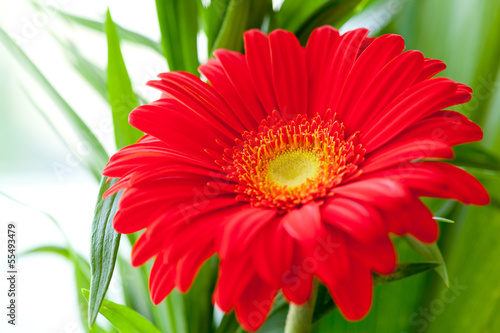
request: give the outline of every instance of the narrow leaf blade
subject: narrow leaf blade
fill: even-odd
[[[132,109],[138,106],[137,97],[133,91],[132,86],[123,58],[120,47],[120,42],[116,28],[108,9],[106,23],[106,30],[108,49],[107,89],[113,117],[113,121],[115,133],[115,139],[118,150],[119,149],[134,143],[142,136],[141,132],[133,127],[128,122],[128,115]]]
[[[160,29],[162,37],[162,44],[166,60],[171,71],[177,70],[186,71],[196,75],[199,64],[197,50],[197,34],[198,30],[197,15],[198,5],[196,0],[156,0],[156,5]]]
[[[103,176],[100,187],[92,226],[91,243],[91,277],[89,307],[89,326],[93,325],[95,321],[100,307],[103,301],[113,274],[115,264],[120,240],[120,234],[116,232],[113,228],[112,220],[118,208],[119,194],[112,195],[103,200],[102,197],[104,192],[116,181],[112,180],[108,184]]]
[[[438,262],[442,264],[435,268],[436,271],[442,279],[446,286],[449,286],[449,279],[448,274],[444,260],[441,251],[436,243],[429,245],[424,244],[420,242],[411,236],[406,236],[405,239],[411,247],[425,259],[431,261]]]
[[[121,333],[160,333],[160,331],[151,323],[135,311],[123,305],[118,304],[105,299],[103,299],[102,306],[99,311],[103,316],[107,318],[114,327]],[[82,288],[82,292],[84,296],[90,303],[89,299],[90,295],[88,290]]]
[[[98,170],[102,170],[105,164],[108,160],[108,156],[104,148],[89,128],[66,101],[57,91],[37,67],[18,45],[9,37],[5,31],[0,28],[0,41],[14,57],[39,84],[43,88],[56,104],[60,107],[61,113],[83,142],[87,143],[89,147],[89,159],[92,163],[92,169]]]

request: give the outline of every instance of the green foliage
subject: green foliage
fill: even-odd
[[[34,1],[31,1],[31,4],[36,8],[40,10],[46,9],[57,14],[62,18],[71,24],[73,23],[91,30],[100,32],[105,33],[105,25],[104,21],[98,21],[82,17],[65,12],[53,7],[44,6]],[[161,54],[162,54],[161,44],[145,36],[125,28],[119,25],[116,25],[117,32],[121,39],[125,40],[129,42],[147,47]]]
[[[143,135],[140,131],[133,127],[128,122],[128,116],[131,110],[138,106],[137,97],[133,91],[130,79],[127,72],[120,48],[120,44],[117,30],[108,9],[106,23],[106,30],[108,49],[107,87],[113,118],[113,122],[115,131],[115,138],[116,144],[119,149],[135,143]]]
[[[108,155],[102,145],[89,128],[60,94],[50,83],[38,68],[24,52],[7,34],[4,30],[0,29],[0,41],[14,57],[37,82],[60,108],[61,114],[67,121],[73,130],[79,137],[81,141],[89,145],[89,155],[88,159],[82,161],[89,166],[90,171],[95,175],[99,175],[108,159]],[[77,156],[82,159],[79,153]]]
[[[326,2],[304,21],[295,32],[301,43],[305,45],[309,36],[315,28],[326,24],[339,27],[348,20],[350,16],[354,13],[356,8],[367,0],[332,0]]]
[[[430,314],[433,320],[419,322],[420,326],[428,328],[427,332],[435,333],[447,331],[454,332],[495,332],[500,331],[500,321],[498,317],[500,286],[496,278],[500,273],[498,262],[500,254],[500,243],[497,238],[500,233],[500,206],[491,205],[487,207],[468,207],[460,209],[457,215],[461,223],[462,228],[449,243],[448,251],[449,255],[447,260],[451,279],[451,286],[449,290],[441,287],[435,288],[423,305],[431,309]],[[485,183],[490,192],[496,195],[500,194],[500,177],[491,175],[487,176],[477,176]]]
[[[112,325],[121,333],[160,333],[160,331],[152,324],[143,317],[133,310],[125,306],[104,299],[101,307],[99,311],[103,316],[107,318]],[[89,291],[85,289],[81,289],[82,293],[89,303],[90,305],[89,296]]]
[[[189,72],[193,74],[197,74],[197,69],[199,65],[197,47],[198,18],[197,17],[198,5],[196,0],[156,0],[156,5],[161,34],[162,34],[162,44],[165,57],[167,60],[170,71],[179,70]]]
[[[91,261],[91,277],[89,307],[89,316],[88,320],[89,326],[93,325],[95,321],[100,307],[103,301],[114,271],[120,239],[120,234],[113,229],[112,221],[118,207],[119,194],[114,194],[104,199],[102,197],[105,191],[116,182],[114,181],[107,182],[104,176],[101,181],[94,217],[92,224],[91,247],[91,251],[90,255]]]
[[[266,0],[229,0],[229,2],[223,16],[221,16],[221,24],[215,40],[211,43],[209,42],[209,52],[221,48],[223,48],[238,51],[243,51],[243,32],[252,28],[260,28],[266,13],[270,5],[270,1]],[[217,8],[211,12],[217,15],[220,13],[217,9],[220,1],[214,1],[214,7]]]
[[[414,250],[421,255],[424,259],[437,262],[441,264],[436,268],[436,272],[439,274],[446,286],[449,286],[449,279],[445,263],[443,257],[439,248],[437,244],[435,243],[428,245],[422,243],[411,236],[406,236],[405,239]]]
[[[106,72],[80,54],[78,41],[63,41],[54,33],[77,72],[110,104],[114,123],[116,146],[120,148],[135,142],[142,134],[129,125],[126,116],[138,103],[120,50],[120,40],[147,47],[164,55],[171,70],[181,70],[197,74],[198,52],[211,54],[217,47],[243,51],[242,34],[247,29],[260,28],[267,32],[271,29],[282,28],[294,32],[304,46],[313,28],[326,24],[339,27],[356,13],[365,14],[365,19],[381,24],[382,32],[395,32],[404,36],[409,49],[419,49],[428,57],[443,59],[449,68],[442,74],[472,86],[475,92],[472,102],[457,109],[475,120],[485,129],[484,142],[457,146],[452,164],[467,168],[487,185],[493,201],[489,207],[465,207],[455,202],[438,200],[426,201],[435,211],[435,220],[440,223],[442,236],[439,244],[425,245],[410,237],[394,240],[398,247],[399,261],[415,263],[401,264],[391,276],[375,276],[374,304],[367,318],[355,323],[347,322],[337,310],[324,285],[320,289],[314,319],[314,332],[378,332],[397,333],[413,331],[444,332],[500,332],[500,321],[495,313],[500,306],[499,287],[493,277],[500,274],[496,260],[500,255],[498,240],[500,213],[500,130],[500,86],[497,82],[500,74],[500,38],[500,2],[485,0],[400,0],[398,8],[388,6],[396,2],[387,0],[285,0],[278,12],[271,11],[271,0],[212,0],[206,8],[197,0],[155,0],[162,39],[160,43],[115,24],[108,13],[105,22],[91,20],[53,9],[58,15],[73,24],[104,33],[108,47],[108,67]],[[208,260],[199,273],[191,290],[186,295],[175,291],[161,305],[153,306],[149,299],[147,282],[150,264],[137,269],[130,266],[128,260],[118,259],[126,307],[104,299],[114,270],[120,237],[112,228],[112,220],[117,208],[118,194],[101,201],[102,194],[113,182],[107,184],[102,180],[92,228],[91,265],[71,248],[47,246],[30,250],[25,254],[52,253],[70,259],[74,266],[77,287],[91,290],[83,291],[89,301],[88,321],[92,326],[99,311],[121,332],[151,332],[208,333],[243,332],[233,313],[226,314],[218,327],[213,321],[212,293],[217,275],[217,258]],[[0,28],[0,40],[59,107],[61,113],[79,138],[91,146],[91,155],[82,161],[98,180],[108,156],[101,144],[71,107],[20,48]],[[259,332],[282,332],[289,306],[280,294],[277,298],[268,319]],[[32,100],[33,104],[71,150],[71,144],[44,109]],[[207,50],[200,50],[197,41],[201,28],[207,37]],[[435,274],[417,274],[434,268],[450,289],[446,289]],[[82,318],[87,321],[87,308],[80,306]],[[430,310],[430,318],[420,312],[421,308]],[[101,328],[94,324],[91,332],[101,332]],[[130,244],[135,243],[136,235],[129,235]],[[87,302],[80,296],[79,303],[86,306]],[[373,3],[368,12],[363,10]]]

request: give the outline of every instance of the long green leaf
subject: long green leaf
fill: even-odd
[[[230,0],[212,0],[207,7],[201,7],[200,9],[203,19],[202,23],[202,27],[207,37],[207,56],[210,57],[216,40],[223,22],[224,16],[225,18],[227,8]]]
[[[251,6],[251,2],[248,0],[230,0],[220,29],[217,37],[213,45],[212,51],[221,48],[233,50],[237,51],[241,51],[243,47],[243,33],[247,28],[249,21]]]
[[[147,281],[142,280],[142,271],[144,267],[135,268],[130,265],[129,261],[122,258],[118,257],[117,263],[120,274],[124,298],[126,306],[135,310],[149,320],[153,320],[153,305],[150,301],[149,291]]]
[[[115,264],[120,240],[120,234],[115,231],[112,224],[113,218],[118,208],[118,203],[120,194],[114,194],[102,200],[103,193],[116,181],[106,182],[105,176],[101,181],[99,192],[92,225],[91,244],[91,277],[89,307],[89,316],[88,320],[89,326],[93,325],[95,321],[100,307],[103,301],[113,274]]]
[[[88,315],[87,311],[88,309],[86,301],[79,291],[83,288],[89,288],[90,284],[90,267],[86,260],[81,256],[75,253],[71,247],[67,248],[56,246],[42,246],[23,252],[22,255],[27,255],[39,253],[51,253],[59,255],[71,261],[73,264],[75,271],[75,275],[79,310],[81,319],[84,324],[84,329],[88,332],[97,332],[104,331],[97,325],[96,325],[90,329],[86,326]]]
[[[500,171],[500,158],[492,152],[485,148],[477,144],[467,144],[465,145],[461,145],[454,148],[455,157],[450,163],[460,166],[467,167],[471,167],[486,170]]]
[[[52,6],[51,5],[50,9],[36,1],[29,1],[36,9],[44,11],[47,9],[52,12],[56,13],[61,17],[67,21],[71,23],[75,23],[83,27],[96,31],[105,33],[105,24],[103,24],[103,21],[98,21],[82,17],[65,12]],[[119,35],[121,39],[137,44],[145,46],[161,54],[162,54],[162,50],[161,46],[159,42],[155,41],[148,37],[125,28],[119,25],[116,25],[117,30]]]
[[[82,55],[82,53],[78,47],[70,40],[61,40],[54,32],[52,35],[61,46],[73,67],[87,82],[104,100],[109,101],[106,84],[107,80],[106,75],[106,71],[98,66]]]
[[[156,5],[160,29],[162,36],[162,42],[164,53],[171,71],[177,70],[186,71],[196,75],[199,64],[197,49],[198,16],[197,12],[198,8],[197,0],[156,0]]]
[[[213,331],[213,313],[214,309],[212,301],[212,296],[217,277],[218,269],[218,261],[216,257],[213,257],[206,261],[198,273],[188,293],[184,295],[186,310],[186,319],[188,326],[188,331],[191,333],[208,333]]]
[[[205,13],[207,25],[208,49],[210,56],[213,51],[222,48],[243,52],[243,34],[246,30],[254,28],[261,28],[267,13],[271,11],[271,1],[267,0],[219,0],[209,7]]]
[[[446,252],[451,280],[450,288],[435,288],[434,292],[427,297],[425,302],[420,306],[428,311],[433,320],[424,322],[422,316],[418,317],[416,329],[425,329],[428,333],[453,332],[500,332],[500,320],[497,313],[500,307],[498,276],[500,275],[500,268],[497,263],[500,255],[500,243],[497,238],[500,233],[500,208],[492,205],[485,207],[463,207],[458,217],[461,227]],[[500,194],[500,176],[486,176],[480,179],[494,195]]]
[[[424,259],[441,263],[441,265],[435,268],[436,271],[442,279],[446,286],[449,286],[449,279],[447,271],[445,262],[440,250],[437,244],[435,243],[428,245],[422,243],[411,236],[406,236],[405,239],[414,250],[421,255]]]
[[[108,156],[104,148],[92,132],[66,101],[50,83],[37,67],[16,43],[9,37],[5,31],[0,28],[0,40],[13,56],[40,85],[60,108],[61,113],[68,122],[74,131],[89,148],[89,162],[92,164],[90,168],[93,173],[100,172],[108,160]]]
[[[108,300],[104,299],[102,303],[102,306],[99,311],[103,316],[107,318],[112,325],[121,333],[160,333],[160,331],[151,323],[135,311],[123,305],[117,304]],[[89,291],[85,289],[82,289],[82,293],[89,302]]]
[[[280,8],[277,12],[275,16],[275,26],[272,28],[280,28],[291,31],[295,31],[316,11],[325,3],[325,0],[311,0],[307,1],[299,0],[285,0]]]
[[[367,4],[369,0],[330,0],[316,10],[313,14],[309,16],[307,20],[301,24],[299,28],[294,31],[302,44],[306,43],[312,31],[316,28],[323,25],[330,25],[338,27],[344,23],[354,14],[356,9],[363,3]]]
[[[133,91],[131,82],[122,56],[118,34],[114,23],[108,9],[106,23],[106,30],[108,50],[107,89],[112,112],[115,135],[115,140],[118,150],[136,142],[143,134],[128,123],[128,116],[131,110],[138,106],[137,97]]]
[[[94,177],[98,182],[101,177],[101,169],[97,169],[90,160],[78,153],[77,147],[75,147],[62,129],[56,125],[46,111],[40,107],[39,103],[33,100],[33,97],[23,88],[22,88],[27,100],[29,101],[35,110],[39,113],[49,126],[56,135],[66,147],[69,150],[79,159],[86,168]],[[57,174],[61,176],[65,173],[65,168],[61,166],[59,170],[59,164],[56,170],[61,171]]]

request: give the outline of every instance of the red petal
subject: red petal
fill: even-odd
[[[134,246],[132,252],[132,264],[138,267],[164,248],[170,247],[169,258],[178,259],[186,252],[189,251],[193,241],[204,235],[203,240],[209,242],[211,237],[216,237],[223,218],[241,210],[241,206],[235,206],[235,200],[230,198],[219,197],[221,198],[206,199],[207,201],[200,199],[196,201],[176,203],[168,208],[154,221],[150,225],[140,237]]]
[[[283,274],[289,270],[293,256],[294,242],[290,236],[283,227],[282,222],[277,220],[270,223],[262,229],[253,241],[251,250],[252,256],[252,261],[255,268],[260,277],[268,283],[275,286],[280,287]],[[270,251],[270,243],[275,248],[280,251]]]
[[[467,102],[470,98],[470,93],[461,89],[457,83],[451,80],[443,78],[438,78],[424,81],[413,86],[397,98],[385,108],[380,117],[376,118],[370,125],[369,129],[363,133],[363,144],[368,152],[372,151],[388,141],[400,133],[411,124],[418,120],[428,116],[434,112],[453,105]]]
[[[347,238],[347,246],[350,250],[351,255],[356,259],[363,263],[362,264],[380,274],[389,274],[393,272],[396,266],[397,259],[395,249],[388,235],[381,237],[375,242],[368,244],[361,243],[351,238]]]
[[[311,118],[318,114],[324,115],[327,108],[325,104],[325,88],[331,84],[330,66],[331,54],[336,48],[340,38],[338,30],[330,26],[324,26],[314,30],[309,38],[305,52],[309,84],[308,114]]]
[[[165,254],[161,252],[155,260],[150,275],[149,286],[150,284],[150,292],[152,300],[155,305],[159,304],[174,288],[174,282],[175,270],[172,266],[167,264],[165,258]]]
[[[433,218],[432,212],[417,198],[415,197],[412,204],[408,207],[407,212],[408,217],[407,228],[407,232],[415,236],[416,238],[425,243],[431,243],[436,241],[438,237],[439,232],[437,223]]]
[[[249,131],[256,130],[258,127],[259,122],[253,118],[251,114],[247,109],[244,103],[240,97],[236,88],[231,82],[219,61],[215,59],[210,59],[206,64],[199,66],[199,71],[206,76],[211,85],[215,88],[234,112],[243,125],[245,129]]]
[[[215,141],[221,138],[229,144],[235,136],[227,132],[225,137],[221,132],[216,131],[217,127],[211,122],[205,119],[201,119],[186,111],[186,108],[177,101],[172,100],[170,101],[164,101],[162,106],[151,104],[138,107],[130,113],[129,120],[130,124],[139,129],[165,142],[167,146],[182,151],[188,151],[196,155],[206,155],[204,149],[209,148],[213,150],[219,151],[223,148]],[[206,125],[211,123],[211,127]]]
[[[425,140],[425,139],[409,140],[397,140],[393,141],[389,144],[383,146],[367,156],[361,167],[364,174],[366,174],[414,160],[428,158],[440,158],[449,159],[453,158],[453,152],[449,145],[443,142],[437,141],[430,138]]]
[[[263,119],[272,114],[272,110],[266,110],[261,103],[249,72],[245,56],[240,53],[226,50],[216,50],[214,54],[221,64],[226,74],[237,91],[241,99],[245,104],[249,113],[253,115],[254,119],[259,123]]]
[[[255,331],[264,323],[271,308],[275,297],[277,293],[277,289],[267,284],[255,275],[238,300],[235,305],[235,310],[238,320],[247,331]]]
[[[330,227],[325,238],[319,240],[313,256],[317,260],[318,266],[316,273],[318,277],[329,289],[335,289],[339,281],[350,278],[350,250],[347,246],[347,235],[338,229]]]
[[[363,43],[368,32],[368,29],[357,29],[345,33],[341,37],[336,49],[332,52],[330,65],[325,71],[325,75],[329,76],[329,80],[327,81],[322,89],[325,100],[317,105],[322,109],[316,110],[317,114],[324,115],[325,110],[330,109],[334,112],[337,111],[337,104],[346,81],[346,79],[354,64],[357,58],[358,52]]]
[[[374,178],[370,179],[362,180],[339,186],[334,190],[335,194],[360,201],[361,201],[380,207],[393,207],[395,203],[405,201],[409,199],[410,195],[406,188],[397,181],[384,178]]]
[[[446,69],[446,65],[441,61],[436,59],[432,59],[426,58],[424,64],[424,66],[420,75],[415,82],[419,82],[424,80],[429,79],[440,72]]]
[[[322,208],[321,215],[324,221],[356,238],[361,241],[368,243],[372,242],[383,235],[387,233],[386,229],[380,218],[379,214],[373,209],[368,206],[359,203],[350,199],[338,198],[333,198],[326,203]]]
[[[351,267],[350,278],[342,281],[340,283],[337,287],[329,290],[336,304],[346,319],[353,321],[362,319],[368,312],[371,306],[372,300],[372,292],[373,286],[372,275],[369,268],[354,260],[351,260]]]
[[[397,169],[387,171],[379,174],[399,180],[403,184],[407,186],[418,196],[438,197],[455,199],[463,202],[467,204],[484,205],[489,204],[489,198],[488,194],[482,185],[472,176],[460,168],[440,162],[419,162],[415,163],[409,163],[405,166]]]
[[[272,75],[271,55],[268,36],[256,29],[252,29],[244,33],[244,38],[246,59],[252,80],[256,90],[265,109],[268,113],[273,110],[279,111],[277,100],[274,89],[274,83]]]
[[[413,83],[420,73],[423,65],[423,55],[417,51],[407,51],[397,56],[380,71],[369,85],[363,98],[358,99],[357,103],[352,107],[353,113],[350,120],[350,127],[364,133],[367,131],[372,120],[378,116],[386,106],[409,87]]]
[[[271,56],[272,71],[274,80],[274,86],[282,117],[287,121],[294,119],[299,114],[307,114],[307,95],[308,87],[304,51],[294,34],[290,32],[282,30],[274,30],[269,36]]]
[[[204,262],[208,259],[215,254],[216,248],[214,242],[210,242],[207,246],[195,248],[193,251],[187,252],[185,256],[178,262],[176,280],[175,278],[175,283],[180,292],[185,292],[189,289],[196,274],[199,270]]]
[[[222,311],[226,312],[230,311],[255,275],[253,271],[249,269],[250,265],[248,259],[246,256],[241,258],[233,258],[226,260],[220,260],[219,277],[214,294],[215,301]]]
[[[148,85],[163,91],[168,98],[176,100],[184,105],[195,114],[210,121],[214,127],[220,128],[221,125],[236,134],[244,132],[244,130],[233,111],[226,104],[214,88],[202,81],[194,75],[182,72],[171,72],[158,75],[161,81],[149,81]]]
[[[248,249],[249,244],[258,232],[275,217],[276,211],[271,209],[249,207],[236,214],[231,215],[224,224],[224,230],[222,234],[219,249],[219,255],[223,258],[229,256],[237,256]]]
[[[283,225],[286,231],[294,238],[302,242],[311,242],[321,235],[324,230],[320,215],[319,204],[313,202],[303,206],[300,208],[289,211],[283,216]]]
[[[377,38],[366,48],[357,60],[348,76],[344,87],[342,91],[338,106],[335,110],[343,120],[347,132],[351,133],[358,129],[350,126],[350,121],[356,114],[357,110],[353,108],[356,103],[365,96],[366,92],[370,86],[370,84],[380,70],[403,51],[405,47],[403,37],[396,35],[388,34]]]

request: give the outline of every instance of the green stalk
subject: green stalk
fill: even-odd
[[[285,333],[306,333],[310,332],[315,305],[318,291],[319,283],[318,279],[314,279],[310,299],[305,303],[301,305],[297,305],[293,303],[290,303],[290,306],[286,321],[285,329]]]

